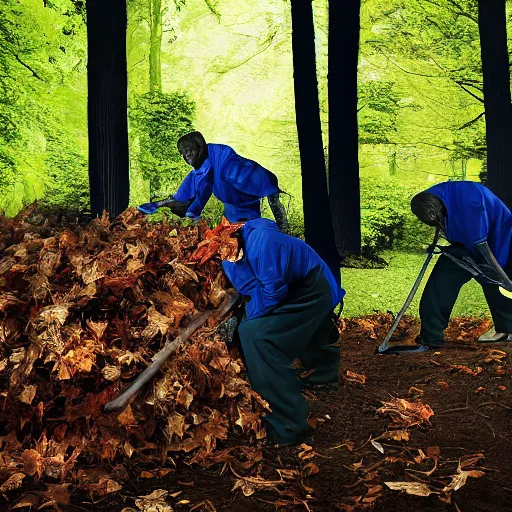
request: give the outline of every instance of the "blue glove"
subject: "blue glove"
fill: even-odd
[[[154,202],[150,203],[146,203],[141,205],[137,207],[138,210],[145,214],[151,214],[155,213],[158,209],[157,202]]]
[[[185,215],[185,217],[190,219],[193,220],[200,220],[201,217],[199,216],[197,216],[190,212],[187,212]]]

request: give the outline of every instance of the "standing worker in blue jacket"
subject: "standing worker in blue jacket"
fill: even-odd
[[[229,222],[241,222],[261,217],[260,204],[261,198],[268,197],[270,207],[281,231],[288,232],[288,225],[286,212],[279,198],[280,191],[277,178],[274,174],[255,162],[238,155],[230,146],[219,144],[207,144],[201,132],[192,132],[181,137],[177,142],[178,150],[186,162],[193,167],[173,196],[166,200],[159,202],[157,206],[168,206],[174,214],[198,219],[212,193],[224,204],[224,215]]]
[[[428,225],[441,228],[451,245],[444,250],[447,254],[439,257],[427,283],[420,302],[421,331],[417,343],[422,346],[415,350],[438,348],[444,345],[444,337],[443,332],[447,327],[452,310],[462,286],[474,277],[469,271],[463,268],[448,256],[453,255],[459,262],[468,256],[484,274],[509,289],[511,284],[509,277],[512,273],[512,214],[503,202],[488,189],[479,183],[467,181],[455,181],[437,184],[413,197],[411,204],[412,212],[423,222]],[[512,300],[500,293],[499,286],[480,276],[474,278],[481,284],[494,321],[494,328],[479,338],[480,342],[508,341],[512,332]]]
[[[308,405],[301,392],[305,386],[315,386],[338,382],[339,359],[339,347],[332,345],[338,341],[338,332],[333,322],[333,310],[340,302],[342,307],[345,293],[327,266],[314,251],[303,241],[280,232],[275,222],[261,218],[246,222],[237,233],[243,255],[237,262],[223,261],[223,268],[230,281],[241,295],[249,298],[245,308],[245,317],[239,326],[238,331],[252,387],[269,403],[272,412],[264,418],[269,442],[282,445],[300,443],[312,435],[313,429],[307,421]],[[293,363],[298,357],[305,369],[312,371],[306,378],[300,379],[298,371]]]

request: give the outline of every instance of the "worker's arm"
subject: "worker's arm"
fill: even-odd
[[[284,207],[280,201],[279,192],[277,192],[268,196],[268,202],[280,231],[286,234],[289,234],[289,225],[286,211]]]
[[[512,292],[512,282],[498,262],[489,247],[487,242],[485,241],[473,245],[473,252],[477,260],[477,264],[483,275],[483,278],[487,277],[506,290]]]

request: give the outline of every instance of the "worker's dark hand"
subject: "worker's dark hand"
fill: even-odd
[[[172,213],[182,218],[184,218],[191,203],[192,202],[184,202],[176,200],[172,195],[168,198],[157,202],[156,205],[158,207],[168,207]]]

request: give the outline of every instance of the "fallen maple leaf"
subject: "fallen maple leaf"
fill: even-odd
[[[410,434],[408,430],[402,429],[398,429],[400,430],[394,430],[388,431],[377,437],[373,440],[386,439],[398,441],[409,441],[410,437]]]
[[[507,357],[507,353],[503,351],[495,349],[488,349],[487,351],[488,353],[487,357],[482,361],[487,364],[488,364],[492,363],[496,361],[500,362]]]
[[[424,404],[419,400],[413,403],[403,399],[394,398],[390,401],[382,402],[383,406],[377,410],[378,413],[383,414],[387,414],[391,416],[394,423],[404,427],[410,427],[416,425],[430,424],[429,418],[434,414],[429,405]]]
[[[471,368],[465,365],[449,365],[449,368],[458,371],[459,373],[468,374],[466,375],[476,376],[482,373],[483,369],[480,367],[476,367],[475,369],[471,369]]]
[[[166,503],[165,498],[168,494],[168,491],[161,489],[157,489],[150,494],[145,496],[141,496],[137,499],[135,501],[136,506],[141,510],[145,512],[173,512],[172,507]]]
[[[413,386],[409,388],[408,395],[414,397],[416,397],[424,395],[424,390]]]
[[[357,383],[363,385],[365,385],[367,378],[365,375],[356,373],[351,371],[346,370],[346,379],[348,382],[352,382]]]
[[[303,477],[308,477],[315,474],[319,473],[320,470],[319,470],[318,466],[313,463],[308,463],[303,467],[301,472]]]
[[[5,492],[19,488],[22,484],[22,482],[26,475],[23,473],[18,472],[13,474],[9,476],[9,478],[0,485],[0,492],[5,493]]]
[[[444,391],[448,391],[449,387],[449,385],[444,381],[438,381],[436,384],[440,389]]]
[[[33,385],[27,385],[29,386],[25,386],[25,390],[21,393],[19,397],[20,401],[29,405],[31,404],[35,396],[37,388],[37,386]]]
[[[437,492],[431,489],[427,484],[419,482],[385,482],[383,483],[392,490],[405,491],[407,494],[425,497]]]

